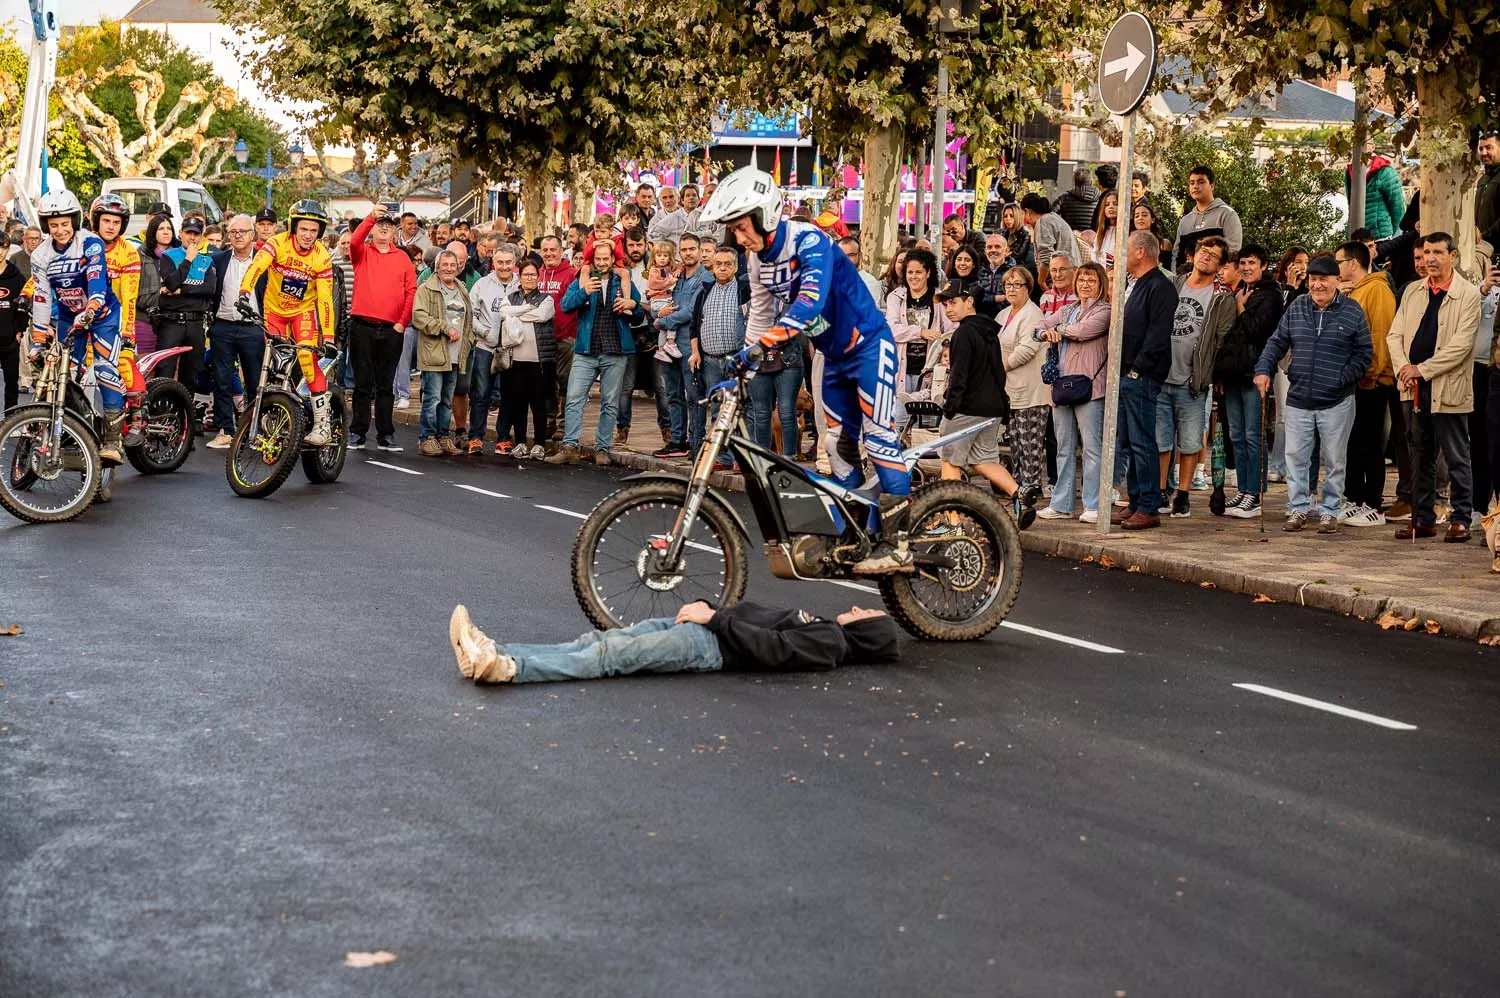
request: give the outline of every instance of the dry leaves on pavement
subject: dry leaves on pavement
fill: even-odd
[[[1102,554],[1098,561],[1099,566],[1104,569],[1110,569],[1116,567],[1116,563],[1114,559],[1107,554]]]
[[[349,967],[364,968],[392,963],[397,960],[396,954],[384,950],[372,952],[352,951],[347,952],[344,959],[344,965]]]
[[[1277,602],[1274,598],[1262,593],[1257,593],[1252,601],[1255,604],[1273,604]]]
[[[1500,633],[1496,633],[1483,636],[1477,639],[1479,644],[1487,646],[1500,646]]]
[[[24,633],[19,624],[12,624],[0,630],[0,636],[17,636]]]
[[[1203,581],[1199,583],[1201,589],[1211,590],[1217,588],[1216,582],[1208,581]]]

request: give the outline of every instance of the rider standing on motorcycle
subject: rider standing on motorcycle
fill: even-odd
[[[290,232],[275,234],[260,245],[239,289],[239,300],[249,306],[260,276],[268,273],[263,312],[268,332],[294,340],[299,345],[298,359],[311,396],[314,421],[303,442],[312,447],[326,446],[331,440],[331,401],[324,373],[318,362],[320,331],[331,336],[334,330],[333,266],[331,258],[321,239],[329,220],[321,204],[308,198],[294,203],[289,216]]]
[[[781,219],[783,196],[771,175],[752,167],[734,171],[720,184],[700,216],[700,224],[722,224],[746,252],[751,294],[746,336],[748,347],[733,359],[739,367],[751,366],[747,355],[753,346],[774,350],[799,333],[806,335],[825,357],[823,396],[829,430],[825,442],[835,481],[848,489],[862,482],[860,441],[876,469],[880,485],[881,543],[852,570],[861,575],[881,575],[915,570],[906,535],[911,475],[902,460],[895,424],[897,353],[894,339],[881,311],[846,255],[813,223]]]
[[[118,368],[121,345],[121,304],[109,284],[104,244],[97,236],[81,232],[82,208],[74,193],[64,190],[43,195],[37,213],[51,235],[32,255],[33,305],[32,357],[35,362],[52,336],[52,328],[70,324],[77,332],[72,344],[73,359],[81,365],[92,343],[94,359],[93,369],[102,400],[104,431],[98,455],[106,466],[122,465],[121,432],[124,416],[124,388]]]
[[[104,243],[106,270],[111,287],[120,304],[119,330],[121,343],[118,366],[128,416],[124,444],[133,447],[143,442],[137,417],[140,403],[145,391],[145,381],[136,365],[136,315],[142,269],[140,246],[122,236],[131,214],[129,206],[118,194],[105,193],[91,203],[89,215],[90,229]]]

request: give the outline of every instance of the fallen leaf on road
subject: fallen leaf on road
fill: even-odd
[[[0,636],[17,636],[24,633],[19,624],[12,624],[7,627],[0,630]]]
[[[1387,630],[1393,629],[1401,627],[1406,623],[1405,619],[1392,611],[1387,611],[1378,618],[1376,622],[1382,629]]]
[[[1418,618],[1414,617],[1406,621],[1403,629],[1410,632],[1418,630],[1422,625],[1422,621]]]
[[[1429,619],[1425,621],[1424,628],[1425,632],[1430,635],[1435,635],[1441,632],[1441,626],[1437,621]]]
[[[1272,604],[1277,602],[1275,599],[1261,593],[1257,593],[1252,601],[1255,604]]]
[[[1500,646],[1500,633],[1483,636],[1478,639],[1479,644],[1487,646]]]
[[[383,950],[374,952],[348,951],[343,961],[345,966],[363,968],[392,963],[397,960],[396,954]]]
[[[1098,563],[1101,568],[1108,569],[1116,567],[1116,563],[1109,555],[1105,554],[1100,556]]]
[[[1094,556],[1089,555],[1082,558],[1082,563],[1088,564],[1089,563],[1093,563],[1095,560]]]
[[[1216,589],[1217,585],[1210,581],[1204,581],[1199,583],[1200,589]]]
[[[1140,565],[1136,564],[1128,567],[1127,572],[1130,573],[1139,573],[1141,569]]]

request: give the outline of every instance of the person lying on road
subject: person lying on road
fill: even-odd
[[[450,640],[462,675],[477,682],[538,682],[598,678],[619,675],[697,671],[756,671],[829,669],[843,665],[892,663],[899,659],[898,629],[884,611],[854,607],[830,621],[801,610],[781,610],[745,603],[717,610],[700,600],[683,606],[674,618],[649,619],[625,629],[587,632],[573,642],[546,645],[508,644],[499,646],[474,625],[465,606],[457,604],[450,618]]]

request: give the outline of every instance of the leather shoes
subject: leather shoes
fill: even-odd
[[[1452,522],[1444,536],[1443,541],[1449,543],[1461,543],[1469,541],[1471,536],[1470,530],[1467,526],[1460,522]]]
[[[1121,524],[1121,529],[1126,531],[1150,529],[1160,526],[1160,515],[1139,510]]]
[[[1110,515],[1110,524],[1117,526],[1121,525],[1132,516],[1137,511],[1133,508],[1126,508],[1117,510]]]
[[[1398,540],[1411,540],[1415,538],[1431,538],[1437,536],[1437,530],[1434,525],[1422,524],[1417,525],[1409,524],[1396,529],[1394,536]]]

